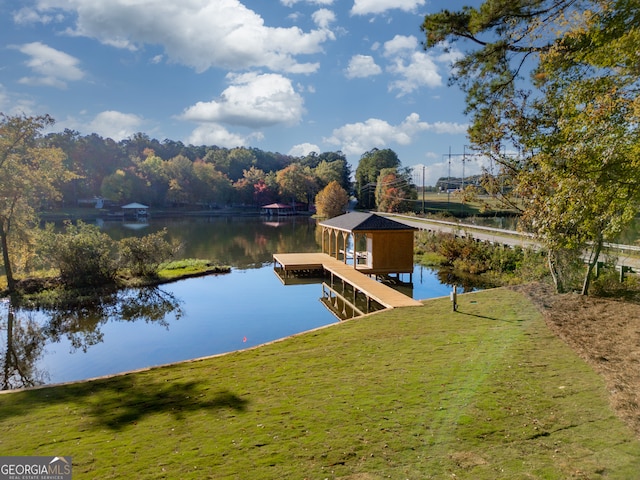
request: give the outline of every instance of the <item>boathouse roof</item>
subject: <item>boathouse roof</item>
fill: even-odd
[[[126,205],[124,205],[120,208],[125,209],[145,209],[150,208],[146,205],[134,202]]]
[[[289,209],[293,208],[291,204],[277,203],[271,203],[273,204],[264,205],[260,208],[267,209]]]
[[[320,225],[329,227],[340,230],[352,232],[355,231],[377,231],[400,230],[418,230],[415,228],[407,225],[376,214],[364,212],[351,212],[320,222]]]

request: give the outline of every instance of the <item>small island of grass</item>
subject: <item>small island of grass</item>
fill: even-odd
[[[190,259],[174,260],[182,246],[166,239],[166,230],[139,237],[129,237],[116,242],[95,226],[79,222],[66,225],[64,232],[58,234],[50,224],[41,232],[40,245],[35,268],[10,282],[8,276],[0,279],[0,296],[10,296],[19,303],[36,307],[49,307],[79,303],[80,298],[87,300],[124,288],[149,287],[192,277],[231,272],[231,268],[206,259]]]
[[[119,277],[118,281],[123,286],[134,287],[156,285],[166,283],[188,278],[213,274],[229,273],[232,267],[219,265],[209,260],[201,259],[183,259],[164,263],[160,265],[156,274],[151,277]]]
[[[203,259],[186,259],[162,263],[155,274],[142,276],[132,275],[130,271],[119,271],[112,281],[102,285],[86,286],[68,286],[60,277],[49,272],[35,272],[34,276],[18,280],[16,289],[11,295],[20,305],[36,308],[51,308],[92,301],[101,295],[111,293],[115,290],[130,288],[152,287],[188,278],[216,274],[222,274],[231,272],[231,267],[219,265],[209,260]],[[0,297],[10,296],[7,289],[0,291]],[[0,286],[4,279],[0,277]]]

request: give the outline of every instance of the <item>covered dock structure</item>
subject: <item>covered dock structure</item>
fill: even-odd
[[[148,212],[149,206],[135,202],[121,206],[122,213],[123,211],[125,216],[138,218],[141,217],[148,217]]]
[[[385,308],[393,308],[422,305],[420,302],[376,280],[371,277],[406,274],[413,275],[413,248],[415,228],[375,214],[369,213],[352,212],[320,223],[322,242],[322,252],[314,253],[278,253],[273,255],[275,271],[286,285],[291,278],[300,277],[323,277],[328,280],[323,285],[323,295],[336,310],[356,316],[374,311],[373,303]]]
[[[373,275],[408,274],[412,277],[414,264],[413,260],[414,234],[417,228],[373,213],[359,212],[352,212],[318,223],[322,230],[322,252],[346,264],[351,258],[353,268],[364,274]]]
[[[273,204],[263,205],[261,208],[263,214],[271,216],[286,216],[295,214],[295,206],[290,204],[280,203],[271,203]]]

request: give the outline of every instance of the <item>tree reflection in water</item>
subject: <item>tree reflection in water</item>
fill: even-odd
[[[459,293],[466,293],[481,289],[493,288],[499,286],[488,281],[485,281],[476,275],[458,272],[448,268],[441,268],[435,272],[441,284],[450,286],[457,285]]]
[[[0,381],[0,389],[6,390],[38,385],[46,382],[46,374],[36,369],[35,364],[42,355],[46,341],[46,337],[40,326],[31,316],[17,317],[13,306],[7,300],[0,322],[0,331],[6,331],[6,340],[3,344],[0,353],[2,360],[2,371]]]
[[[107,293],[97,296],[83,298],[71,297],[63,300],[64,307],[38,310],[26,308],[9,299],[4,300],[0,308],[0,334],[5,333],[6,339],[0,347],[0,360],[2,364],[0,375],[0,389],[4,390],[28,387],[45,384],[49,377],[48,372],[37,369],[37,364],[43,355],[45,346],[50,343],[59,343],[64,336],[71,344],[72,351],[81,350],[85,352],[92,346],[104,341],[101,326],[110,321],[121,321],[134,322],[143,320],[147,323],[156,323],[168,329],[169,325],[167,317],[170,313],[177,320],[183,316],[182,302],[173,295],[157,287],[148,287]]]

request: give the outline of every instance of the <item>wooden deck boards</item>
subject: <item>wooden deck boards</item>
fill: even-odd
[[[273,254],[274,261],[281,265],[284,271],[323,269],[335,275],[356,288],[387,308],[392,308],[423,305],[422,303],[399,292],[381,283],[358,271],[354,267],[323,253],[289,253],[285,254]]]

